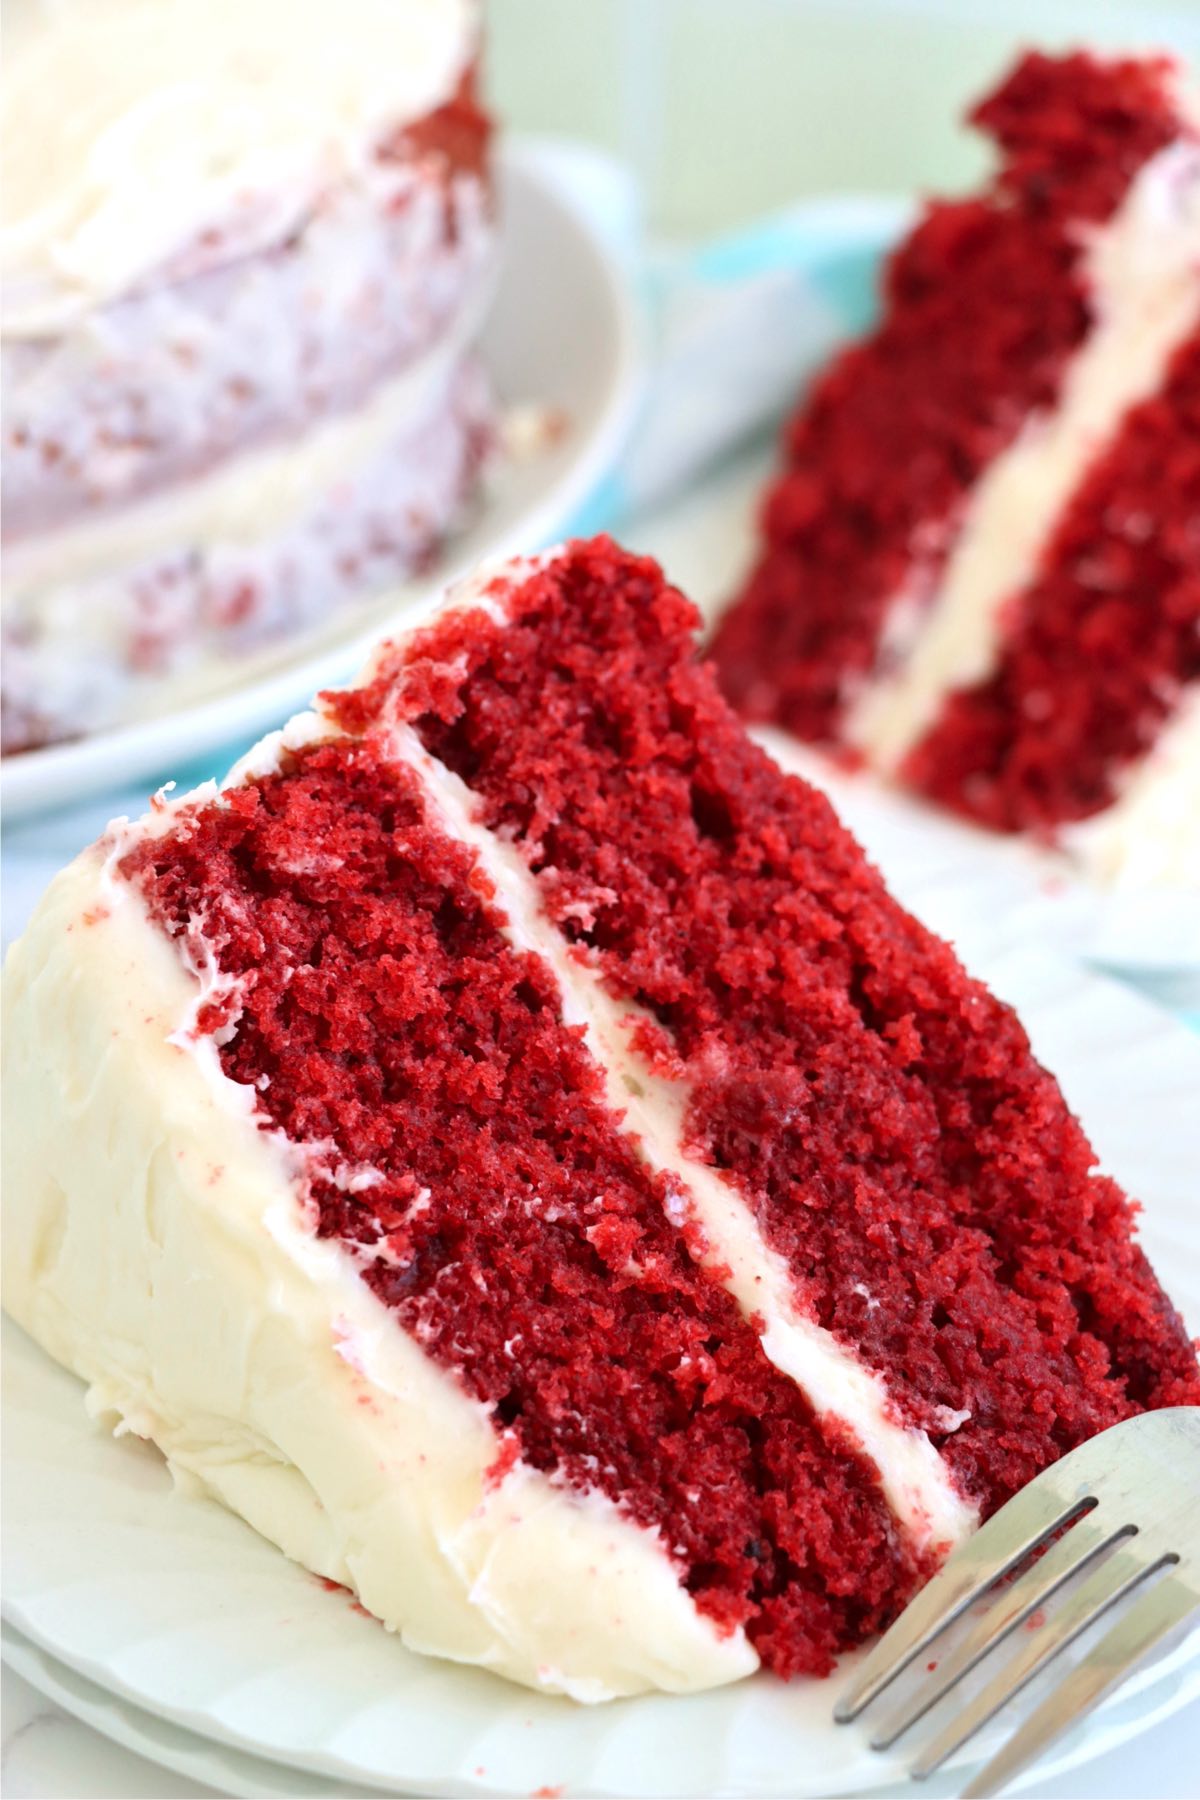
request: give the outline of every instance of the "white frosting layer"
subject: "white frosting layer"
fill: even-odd
[[[405,586],[456,523],[477,487],[479,447],[491,429],[491,395],[481,369],[468,360],[414,412],[404,394],[392,431],[369,460],[332,473],[328,486],[273,534],[261,538],[253,514],[239,520],[237,489],[230,490],[229,538],[186,543],[141,562],[119,564],[108,573],[26,589],[2,589],[5,743],[19,744],[23,721],[36,732],[67,737],[153,716],[213,694],[237,676],[248,682],[278,658],[281,639],[331,630],[339,615],[387,594],[398,609],[413,599]],[[5,573],[21,559],[7,551]],[[53,527],[39,542],[48,546],[54,539]]]
[[[876,767],[892,772],[933,722],[947,693],[983,680],[995,666],[1003,640],[1003,609],[1031,580],[1049,536],[1095,457],[1118,428],[1128,410],[1160,388],[1170,357],[1200,322],[1200,143],[1189,139],[1169,147],[1144,166],[1112,223],[1094,235],[1087,253],[1085,274],[1097,320],[1067,371],[1059,404],[1051,414],[1031,417],[1011,448],[995,460],[972,492],[959,535],[931,603],[900,594],[893,604],[881,674],[864,688],[847,716],[846,735]]]
[[[454,324],[487,279],[495,257],[495,231],[485,179],[460,169],[449,179],[422,161],[384,164],[370,184],[340,186],[317,206],[281,254],[265,253],[183,280],[141,289],[51,338],[0,341],[6,429],[0,448],[7,537],[16,540],[99,507],[117,506],[202,473],[224,456],[301,433],[317,420],[352,411],[370,391],[419,360]]]
[[[644,1014],[607,994],[598,975],[571,955],[566,941],[542,910],[536,882],[514,848],[476,822],[474,797],[460,779],[430,756],[410,729],[402,726],[392,737],[395,756],[420,772],[432,808],[444,830],[474,848],[499,897],[513,943],[542,957],[557,978],[565,1021],[585,1028],[588,1045],[605,1076],[608,1103],[624,1116],[650,1166],[668,1173],[680,1194],[681,1216],[690,1211],[704,1230],[712,1263],[744,1315],[763,1318],[762,1344],[770,1360],[802,1389],[817,1413],[845,1422],[877,1469],[888,1502],[911,1541],[923,1552],[954,1545],[978,1523],[978,1511],[957,1492],[948,1468],[924,1432],[896,1419],[883,1379],[801,1309],[787,1264],[766,1242],[752,1212],[736,1185],[686,1150],[689,1084],[660,1078],[632,1042]]]
[[[47,332],[129,288],[186,251],[189,271],[279,242],[291,231],[323,188],[359,174],[382,136],[430,112],[450,96],[475,46],[474,0],[341,0],[336,9],[288,0],[20,0],[5,9],[2,151],[5,173],[0,251],[6,334]]]
[[[197,1481],[305,1566],[347,1585],[411,1646],[588,1701],[644,1690],[705,1688],[752,1672],[758,1660],[740,1633],[723,1638],[695,1609],[656,1535],[629,1522],[600,1494],[578,1495],[519,1463],[497,1482],[488,1476],[503,1448],[485,1413],[398,1328],[340,1248],[312,1236],[298,1200],[294,1152],[253,1120],[254,1093],[224,1078],[211,1041],[200,1055],[186,1030],[202,987],[126,883],[111,877],[97,848],[57,878],[5,972],[4,1305],[36,1339],[88,1382],[90,1408],[159,1443],[177,1475]],[[296,742],[322,727],[313,717],[297,722]],[[156,831],[174,822],[174,805],[147,822]]]
[[[301,1151],[255,1120],[255,1093],[225,1077],[214,1040],[192,1034],[197,1010],[222,982],[201,937],[190,945],[194,973],[114,866],[136,837],[172,830],[183,806],[220,797],[212,785],[157,808],[77,861],[53,885],[6,969],[5,1305],[44,1347],[90,1382],[90,1406],[160,1444],[176,1472],[197,1480],[300,1562],[349,1586],[412,1646],[588,1701],[650,1688],[700,1689],[750,1673],[758,1659],[741,1634],[723,1637],[697,1612],[657,1534],[636,1526],[599,1493],[576,1494],[519,1463],[497,1482],[489,1477],[505,1447],[485,1412],[407,1336],[361,1280],[349,1251],[314,1239],[301,1198],[314,1147]],[[891,1417],[884,1382],[802,1312],[785,1263],[770,1250],[738,1189],[685,1151],[686,1086],[657,1078],[632,1045],[633,1010],[612,1000],[545,916],[534,881],[514,851],[475,822],[473,796],[405,727],[394,730],[393,753],[418,772],[435,817],[477,853],[496,886],[511,941],[542,956],[559,981],[564,1018],[580,1026],[605,1072],[609,1097],[652,1166],[670,1173],[681,1220],[692,1213],[742,1313],[762,1317],[764,1350],[822,1413],[843,1421],[875,1464],[898,1521],[919,1548],[943,1548],[975,1522],[928,1438]],[[309,712],[255,748],[229,775],[234,784],[278,767],[282,753],[333,732],[328,719]],[[491,569],[454,598],[504,622],[507,600]],[[502,571],[510,588],[553,558],[553,551]],[[345,1170],[346,1181],[370,1183],[372,1170]]]

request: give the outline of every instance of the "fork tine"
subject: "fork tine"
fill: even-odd
[[[1051,1624],[1034,1634],[920,1756],[911,1773],[920,1780],[931,1774],[1028,1683],[1047,1664],[1107,1610],[1161,1564],[1162,1557],[1149,1562],[1136,1556],[1136,1537],[1128,1541],[1131,1547],[1105,1559],[1070,1597]]]
[[[1074,1723],[1098,1705],[1165,1638],[1185,1624],[1200,1608],[1200,1593],[1193,1591],[1182,1578],[1166,1578],[1149,1593],[1140,1597],[1091,1652],[1039,1706],[963,1791],[962,1800],[989,1800]]]
[[[971,1603],[1058,1530],[1088,1507],[1086,1495],[1068,1496],[1055,1484],[1055,1467],[1035,1479],[1020,1494],[962,1544],[883,1636],[846,1692],[834,1706],[834,1719],[839,1723],[851,1722],[912,1663]]]
[[[993,1649],[1000,1644],[1075,1572],[1127,1534],[1127,1527],[1118,1531],[1098,1521],[1093,1514],[1084,1516],[1035,1563],[993,1600],[973,1625],[966,1639],[943,1661],[934,1679],[922,1683],[881,1725],[870,1739],[872,1749],[885,1750],[928,1712]]]

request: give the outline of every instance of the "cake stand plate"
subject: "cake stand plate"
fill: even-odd
[[[133,1708],[230,1749],[358,1788],[431,1795],[792,1796],[894,1793],[905,1763],[869,1752],[864,1732],[830,1723],[840,1679],[785,1685],[764,1674],[731,1688],[691,1697],[655,1696],[588,1709],[519,1689],[482,1672],[415,1656],[371,1620],[211,1502],[173,1491],[167,1470],[151,1445],[104,1435],[84,1418],[81,1386],[6,1322],[4,1367],[5,1617],[30,1645]],[[974,958],[977,971],[1021,1010],[1040,1058],[1056,1071],[1108,1167],[1145,1202],[1143,1240],[1194,1331],[1200,1327],[1200,1221],[1194,1175],[1200,1164],[1200,1044],[1185,1029],[1117,985],[1042,952],[1010,950]],[[1033,1779],[1086,1760],[1138,1734],[1200,1695],[1200,1637],[1193,1636],[1142,1674],[1063,1743]],[[962,1768],[929,1785],[930,1800],[962,1785]]]

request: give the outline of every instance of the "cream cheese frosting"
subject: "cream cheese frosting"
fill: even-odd
[[[129,289],[186,252],[189,272],[281,241],[324,187],[360,173],[381,137],[423,116],[450,97],[475,48],[477,19],[472,0],[343,0],[336,10],[278,0],[20,0],[5,9],[2,145],[5,173],[0,250],[5,335],[35,335],[54,330]]]
[[[491,281],[482,282],[467,295],[457,318],[424,356],[372,390],[356,408],[319,419],[291,441],[258,446],[227,458],[207,474],[118,508],[103,510],[13,543],[6,551],[3,590],[8,598],[102,577],[184,547],[223,545],[241,548],[257,546],[286,530],[323,496],[347,487],[368,466],[407,423],[424,417],[444,396],[450,376],[477,333],[491,297]]]
[[[424,1355],[359,1278],[349,1254],[307,1229],[294,1148],[254,1121],[254,1093],[223,1076],[214,1045],[189,1033],[206,977],[188,968],[113,866],[137,827],[84,855],[56,880],[5,971],[6,1105],[26,1129],[5,1132],[5,1306],[42,1346],[88,1381],[90,1410],[158,1443],[176,1474],[224,1502],[304,1566],[348,1586],[410,1646],[587,1702],[652,1689],[708,1688],[752,1672],[758,1659],[740,1631],[724,1635],[694,1607],[656,1533],[633,1523],[599,1493],[576,1494],[519,1462],[497,1480],[504,1445],[481,1406]],[[47,1104],[45,1045],[61,1046],[53,1104]],[[159,808],[149,829],[168,829],[179,807],[211,790]],[[290,732],[292,743],[326,727],[311,714]]]
[[[281,642],[326,637],[348,611],[370,605],[410,610],[422,601],[413,575],[464,515],[493,427],[492,395],[482,368],[469,356],[419,398],[411,386],[402,387],[390,430],[376,447],[377,428],[388,425],[388,405],[340,421],[329,439],[320,431],[318,449],[342,446],[348,455],[325,489],[315,486],[297,517],[279,517],[275,534],[260,532],[251,502],[258,493],[298,502],[325,459],[305,456],[306,443],[255,464],[265,487],[215,479],[192,508],[184,489],[174,499],[175,516],[198,527],[205,518],[219,530],[212,539],[196,538],[125,563],[120,516],[99,527],[90,550],[114,556],[110,572],[22,587],[15,572],[31,567],[17,546],[8,547],[0,591],[6,714],[27,707],[53,735],[70,736],[149,718],[215,694],[236,676],[247,682],[277,666]],[[53,529],[24,546],[47,574],[58,535]],[[165,514],[156,502],[140,517],[151,544]]]
[[[6,1104],[31,1123],[5,1135],[9,1233],[4,1304],[44,1347],[87,1380],[91,1410],[157,1442],[179,1478],[199,1483],[305,1566],[348,1586],[410,1645],[589,1702],[648,1689],[701,1689],[751,1673],[758,1658],[741,1631],[723,1634],[695,1607],[663,1542],[598,1492],[578,1493],[519,1462],[506,1471],[505,1440],[482,1407],[428,1357],[361,1280],[352,1250],[315,1238],[305,1211],[305,1176],[327,1153],[291,1142],[256,1117],[256,1093],[225,1076],[215,1039],[196,1032],[195,1019],[223,982],[199,929],[181,946],[160,930],[117,865],[141,837],[174,830],[185,807],[220,800],[210,783],[110,832],[56,881],[6,970]],[[927,1436],[893,1418],[883,1382],[802,1311],[785,1265],[769,1248],[738,1190],[686,1152],[684,1085],[659,1078],[631,1042],[637,1018],[571,956],[517,853],[477,823],[474,796],[403,724],[392,727],[389,750],[419,777],[433,819],[479,856],[510,942],[539,954],[558,982],[563,1020],[579,1027],[604,1073],[609,1101],[650,1166],[670,1173],[671,1205],[700,1222],[714,1268],[745,1316],[756,1318],[766,1353],[821,1413],[842,1423],[875,1466],[901,1529],[919,1553],[937,1554],[976,1522]],[[299,715],[231,769],[226,788],[276,770],[287,752],[339,733],[320,711]],[[509,593],[558,551],[482,573],[451,598],[506,625]],[[40,1045],[69,1044],[49,1105]],[[334,1179],[366,1190],[374,1170],[336,1169]]]
[[[801,1388],[816,1412],[846,1424],[878,1472],[881,1487],[907,1536],[922,1554],[944,1552],[978,1524],[978,1511],[957,1491],[947,1467],[925,1433],[896,1419],[884,1382],[851,1351],[801,1310],[786,1262],[768,1246],[748,1204],[734,1184],[688,1151],[685,1124],[690,1094],[687,1082],[662,1079],[634,1045],[644,1014],[607,994],[598,974],[570,955],[567,943],[543,911],[535,880],[513,847],[476,822],[474,797],[460,779],[426,751],[412,729],[401,725],[392,733],[392,754],[420,775],[429,805],[443,831],[472,847],[497,892],[511,942],[540,956],[556,976],[564,1021],[581,1027],[605,1080],[609,1105],[622,1114],[649,1165],[670,1175],[682,1213],[695,1215],[709,1244],[710,1261],[745,1316],[762,1319],[761,1343],[769,1359]],[[484,599],[493,615],[503,622],[503,601],[476,579],[452,598],[467,609]],[[527,564],[513,578],[514,586],[529,575]]]
[[[1031,579],[1054,526],[1095,458],[1132,407],[1159,389],[1173,353],[1200,324],[1200,141],[1188,138],[1166,147],[1140,171],[1112,222],[1090,237],[1084,273],[1095,313],[1094,327],[1069,366],[1058,407],[1029,420],[1013,445],[992,464],[973,492],[949,561],[928,598],[919,574],[913,592],[896,596],[885,633],[881,673],[865,685],[847,714],[846,737],[874,766],[891,773],[933,722],[947,693],[985,679],[997,663],[1003,640],[1003,608]]]

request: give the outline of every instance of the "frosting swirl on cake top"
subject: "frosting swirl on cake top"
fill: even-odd
[[[476,19],[473,0],[342,0],[336,11],[290,0],[22,0],[7,19],[1,146],[6,173],[0,241],[5,335],[37,335],[57,328],[164,269],[175,275],[251,253],[287,236],[323,188],[366,164],[381,138],[424,116],[451,96],[475,47]]]

